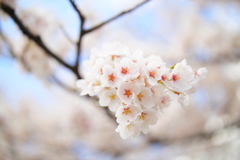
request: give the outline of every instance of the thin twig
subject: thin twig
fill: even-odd
[[[23,56],[19,57],[18,57],[16,53],[14,53],[13,49],[11,48],[13,48],[11,43],[7,37],[2,33],[2,28],[0,28],[0,36],[5,43],[7,48],[8,48],[8,50],[10,54],[11,58],[19,59],[19,62],[20,60],[27,71],[31,71],[30,67],[29,66],[25,61],[24,57]],[[26,53],[29,48],[29,45],[30,41],[28,41],[28,42],[24,47],[22,51],[22,54],[20,55],[24,55],[25,51]]]
[[[10,54],[13,58],[16,58],[16,56],[12,48],[12,46],[10,42],[4,34],[3,35],[1,28],[0,30],[0,36],[1,38],[6,44]]]
[[[110,22],[120,17],[125,14],[130,12],[138,8],[148,2],[152,0],[146,0],[140,3],[134,7],[130,9],[120,13],[111,18],[110,19],[103,22],[91,28],[84,31],[84,34],[88,33],[100,28],[101,27]]]
[[[73,40],[72,39],[65,29],[64,28],[62,24],[59,24],[59,27],[61,31],[66,38],[70,43],[74,44],[77,43]]]
[[[25,69],[29,72],[31,72],[32,69],[31,68],[27,62],[25,58],[26,57],[26,53],[27,53],[29,49],[31,44],[31,40],[28,40],[28,41],[25,45],[21,52],[21,56],[19,57],[19,61],[22,62],[23,66],[24,68],[25,66]]]
[[[79,59],[81,51],[81,44],[82,38],[84,34],[85,31],[84,31],[83,27],[85,22],[85,18],[82,13],[78,8],[73,0],[69,0],[75,11],[77,12],[80,22],[79,34],[77,43],[76,44],[77,52],[75,64],[75,68],[78,69],[79,63]]]
[[[81,78],[77,70],[73,67],[65,62],[55,54],[45,45],[40,37],[35,35],[28,30],[23,24],[22,22],[15,13],[14,9],[13,9],[9,6],[4,3],[2,3],[2,1],[0,6],[4,12],[6,12],[14,21],[18,26],[23,33],[25,35],[30,39],[35,42],[38,46],[44,50],[46,54],[56,60],[61,64],[73,72],[79,80]]]
[[[50,76],[51,80],[52,80],[58,85],[62,88],[72,93],[76,93],[74,94],[78,93],[76,89],[69,86],[68,86],[59,80],[56,76],[52,75]]]

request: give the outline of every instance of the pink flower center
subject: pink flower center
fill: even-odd
[[[155,71],[150,71],[149,73],[149,77],[155,78]]]
[[[161,77],[164,82],[167,78],[167,76],[166,75],[162,75]]]
[[[125,91],[124,95],[125,95],[129,98],[132,94],[131,90],[129,90],[125,89]]]
[[[115,80],[115,76],[112,74],[111,74],[107,77],[109,77],[109,81],[114,81]]]
[[[174,74],[172,77],[173,82],[174,81],[176,81],[181,78],[179,76],[178,74]]]
[[[128,68],[126,67],[127,68],[122,67],[121,73],[123,74],[127,74],[128,72]]]
[[[160,102],[163,104],[165,104],[165,100],[164,99]]]

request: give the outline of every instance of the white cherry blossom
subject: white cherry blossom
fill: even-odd
[[[159,56],[153,55],[149,55],[151,56],[146,57],[144,62],[145,64],[146,65],[147,65],[152,62],[158,62],[160,64],[163,62],[161,57]]]
[[[208,71],[207,69],[203,67],[204,68],[199,68],[197,72],[195,74],[196,78],[200,80],[205,79],[207,75]]]
[[[130,58],[125,57],[118,63],[114,63],[117,71],[117,73],[119,76],[123,81],[127,81],[131,79],[137,78],[140,74],[139,73],[139,69],[137,64],[133,62]]]
[[[77,81],[76,84],[77,88],[80,88],[80,94],[81,96],[89,94],[89,91],[88,84],[87,80],[83,79],[81,79]]]
[[[116,73],[115,69],[111,66],[107,64],[102,68],[102,72],[101,81],[102,85],[108,87],[115,87],[120,86],[118,85],[122,82],[121,81],[117,74]]]
[[[88,93],[90,96],[94,96],[101,92],[103,89],[104,88],[101,84],[100,80],[95,78],[92,78],[94,79],[90,79],[88,82],[87,80],[88,87],[87,85],[89,92]],[[84,85],[83,87],[85,87]]]
[[[134,84],[130,82],[124,82],[119,86],[117,94],[122,101],[127,104],[130,104],[132,100],[132,98],[134,94],[136,95],[138,94],[140,90],[138,84],[134,83],[136,84]]]
[[[189,105],[190,101],[189,95],[185,93],[180,93],[177,98],[178,101],[182,107],[185,107]]]
[[[146,108],[150,108],[154,106],[155,103],[154,102],[153,95],[151,94],[153,94],[149,88],[145,88],[144,85],[139,85],[140,91],[138,94],[134,95],[134,104],[137,106],[142,106]]]
[[[101,56],[103,53],[96,48],[92,48],[91,51],[90,59],[88,60],[83,61],[83,68],[84,66],[86,70],[88,70],[92,69],[95,64],[97,59],[101,58],[100,54]]]
[[[163,72],[160,72],[163,70],[160,70],[161,64],[160,64],[156,62],[149,62],[144,68],[144,70],[143,68],[145,74],[147,78],[149,83],[152,85],[156,85],[158,84],[158,80],[160,80]]]
[[[169,79],[169,78],[171,71],[169,68],[165,68],[162,72],[161,79],[161,81],[167,84],[167,82]]]
[[[137,126],[136,124],[132,123],[129,123],[125,124],[119,124],[115,131],[118,132],[119,132],[120,135],[122,139],[126,139],[130,137],[132,138],[137,136],[139,135],[141,131]]]
[[[174,90],[181,92],[183,92],[190,89],[192,87],[194,80],[195,74],[190,66],[189,65],[188,66],[186,61],[185,59],[181,62],[176,64],[169,77],[170,78],[170,82],[169,84],[172,88]]]
[[[90,59],[84,62],[87,72],[85,75],[85,80],[80,80],[76,83],[81,92],[80,95],[99,96],[99,104],[102,106],[107,106],[113,112],[115,112],[116,120],[119,124],[116,130],[123,139],[138,136],[142,131],[145,135],[150,131],[149,126],[153,125],[157,122],[159,113],[166,107],[168,107],[172,100],[176,100],[183,106],[187,106],[190,100],[188,94],[196,85],[199,81],[206,77],[207,72],[208,72],[206,68],[200,68],[199,70],[195,71],[189,66],[185,60],[171,67],[167,68],[160,56],[152,55],[144,58],[142,51],[130,52],[128,48],[118,43],[107,43],[102,50],[94,49]]]
[[[117,108],[119,107],[121,102],[117,95],[117,90],[114,88],[109,88],[105,90],[99,97],[99,104],[102,106],[108,106],[109,108],[112,112],[116,112]]]
[[[138,117],[137,122],[138,126],[143,133],[146,134],[149,132],[149,125],[153,125],[157,123],[158,118],[155,110],[151,109],[147,109],[143,111]]]
[[[161,85],[153,86],[151,89],[151,90],[153,94],[153,98],[155,103],[156,109],[160,109],[161,110],[169,106],[172,100],[171,94],[169,93],[170,91],[166,89],[165,88],[165,87],[160,84]]]
[[[102,72],[104,65],[105,67],[106,62],[105,59],[101,58],[98,58],[98,60],[97,58],[93,67],[93,71],[95,71],[94,74],[90,73],[91,74],[97,78],[101,78],[99,77],[103,74],[103,70]]]
[[[133,62],[138,64],[142,65],[144,61],[143,54],[144,53],[140,50],[138,50],[132,53],[129,53],[127,56],[131,59],[132,59]]]
[[[169,95],[169,91],[165,90],[159,95],[159,96],[157,100],[155,101],[156,103],[156,107],[157,105],[162,112],[162,108],[163,109],[169,106],[172,100],[172,98],[170,94]]]
[[[103,50],[103,52],[106,56],[106,58],[109,58],[114,61],[118,61],[121,60],[122,57],[130,54],[128,47],[127,47],[123,45],[119,42],[115,42],[111,43],[108,42],[104,44],[103,47],[102,52]]]
[[[129,105],[124,105],[118,108],[117,113],[116,111],[116,115],[117,119],[116,120],[117,122],[122,124],[125,123],[134,121],[137,117],[138,115],[142,110],[141,108],[131,104]]]

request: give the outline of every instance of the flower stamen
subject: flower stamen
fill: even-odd
[[[115,76],[112,74],[111,74],[107,77],[109,77],[109,81],[114,81],[115,80]]]
[[[128,108],[130,107],[126,108],[124,108],[124,112],[123,110],[122,114],[126,114],[126,115],[130,113],[132,111]]]
[[[122,67],[121,73],[123,74],[127,74],[128,72],[128,68],[126,67],[127,68]]]
[[[116,99],[116,95],[113,94],[109,96],[111,99],[111,100]]]
[[[132,94],[131,90],[129,90],[125,89],[125,91],[124,95],[125,95],[129,98]]]
[[[181,78],[179,76],[178,74],[173,74],[172,79],[174,81],[176,81]]]
[[[140,100],[144,97],[143,94],[139,93],[137,96],[140,101],[142,101]]]
[[[155,78],[155,76],[156,72],[154,71],[150,71],[149,73],[149,77]]]

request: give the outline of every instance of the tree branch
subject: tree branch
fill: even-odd
[[[97,29],[114,20],[121,16],[134,10],[138,8],[149,1],[151,0],[145,0],[139,4],[134,7],[119,14],[113,17],[108,20],[101,23],[89,29],[86,29],[86,31],[83,27],[85,22],[85,18],[81,12],[76,5],[74,1],[75,0],[69,0],[74,9],[77,13],[79,17],[80,23],[80,28],[78,40],[76,43],[76,48],[77,52],[75,64],[72,66],[67,63],[60,58],[55,54],[45,45],[40,36],[32,34],[30,31],[27,27],[26,28],[22,22],[15,13],[14,9],[7,5],[2,2],[1,3],[0,8],[10,16],[14,21],[20,29],[24,35],[25,35],[31,40],[35,42],[38,46],[44,50],[46,54],[56,60],[65,67],[72,71],[76,76],[79,79],[81,79],[81,77],[78,70],[79,64],[79,60],[81,52],[82,37],[87,33],[89,33]]]
[[[13,58],[16,58],[16,54],[15,56],[13,49],[12,48],[12,46],[10,42],[4,34],[3,35],[1,28],[0,30],[0,37],[5,43],[6,44],[10,54]]]
[[[71,93],[77,94],[78,93],[76,89],[66,85],[62,82],[56,77],[53,75],[51,75],[50,78],[50,80],[52,80],[58,85],[65,90],[69,91]]]
[[[80,22],[79,35],[78,40],[76,44],[77,52],[75,64],[75,68],[78,69],[79,63],[79,59],[81,51],[81,44],[82,38],[84,34],[85,31],[84,31],[83,27],[85,22],[85,18],[82,13],[78,8],[73,0],[69,0],[75,11],[77,12]]]
[[[64,28],[62,24],[59,24],[59,27],[64,36],[65,36],[67,40],[73,44],[75,44],[75,41],[73,40],[72,39],[65,29]]]
[[[3,3],[1,3],[0,8],[11,17],[23,33],[25,35],[30,39],[35,42],[38,46],[44,50],[46,54],[56,60],[61,64],[70,70],[75,74],[78,79],[81,78],[77,70],[73,67],[65,62],[57,56],[51,51],[48,49],[46,45],[45,45],[40,37],[35,35],[28,30],[23,24],[22,22],[15,13],[14,9],[13,9],[7,5]]]
[[[111,18],[110,19],[103,22],[91,28],[84,31],[84,34],[91,32],[97,29],[98,29],[106,24],[107,24],[112,21],[122,16],[122,15],[126,15],[125,14],[130,12],[138,8],[148,2],[152,0],[144,0],[144,1],[140,3],[134,7],[130,9],[120,13]]]

